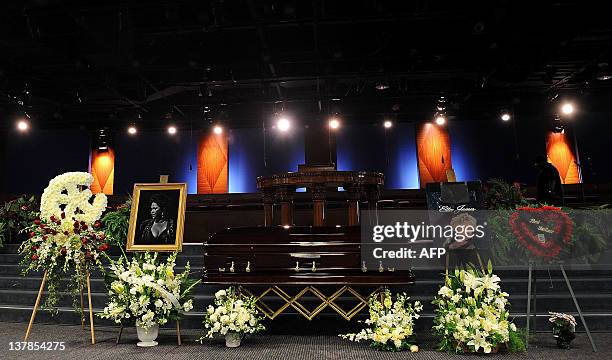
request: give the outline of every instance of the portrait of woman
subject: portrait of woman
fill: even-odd
[[[172,251],[181,249],[184,221],[186,197],[186,184],[135,184],[128,236],[128,251],[150,250],[157,251]]]
[[[175,220],[168,217],[169,211],[168,207],[169,203],[167,196],[160,194],[153,194],[149,202],[150,204],[150,212],[151,218],[144,221],[140,224],[140,228],[141,238],[139,243],[143,245],[160,244],[173,244],[175,239]]]

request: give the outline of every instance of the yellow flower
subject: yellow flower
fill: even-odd
[[[419,347],[416,345],[411,345],[410,348],[410,352],[413,352],[414,353],[419,351]]]
[[[392,301],[390,297],[386,297],[384,301],[384,306],[388,309],[390,309],[392,305]]]

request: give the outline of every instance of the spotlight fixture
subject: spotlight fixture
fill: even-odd
[[[440,96],[437,101],[435,114],[434,115],[434,120],[437,125],[440,126],[444,125],[446,122],[446,100],[445,96]]]
[[[214,125],[213,132],[217,135],[218,135],[222,134],[223,130],[223,129],[220,125],[216,125],[215,127]]]
[[[377,83],[375,86],[376,90],[383,91],[381,90],[385,90],[389,88],[389,85],[386,83]]]
[[[137,129],[135,125],[134,124],[130,124],[132,125],[129,125],[127,130],[128,134],[133,135],[135,135],[137,133]]]
[[[500,116],[501,120],[505,122],[509,121],[511,118],[511,117],[510,113],[506,112],[502,112]]]
[[[103,151],[109,150],[108,149],[108,144],[106,131],[103,129],[99,129],[101,130],[98,130],[97,140],[97,144],[98,150]]]
[[[29,128],[29,123],[25,118],[20,120],[17,123],[17,128],[20,132],[24,132],[28,130]]]
[[[21,132],[25,132],[29,130],[30,124],[30,117],[28,113],[23,111],[23,115],[18,117],[16,123],[16,128]]]
[[[177,132],[177,128],[173,125],[169,125],[171,126],[168,126],[167,130],[168,134],[173,135],[175,135]]]
[[[563,113],[564,114],[569,115],[573,113],[574,112],[574,108],[573,104],[569,103],[564,103],[561,108],[561,110]]]
[[[338,119],[336,118],[332,118],[329,122],[329,127],[333,130],[335,130],[339,128],[340,127],[340,123]]]
[[[388,129],[392,127],[393,126],[393,122],[389,120],[385,120],[383,126],[384,124],[384,128]]]
[[[284,117],[280,117],[278,120],[276,125],[279,131],[284,132],[288,131],[291,125],[289,120],[288,119]]]
[[[553,120],[553,124],[552,129],[553,133],[564,133],[564,126],[559,115],[555,115],[554,119]]]

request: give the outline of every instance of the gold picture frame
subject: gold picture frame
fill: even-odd
[[[136,183],[134,187],[128,231],[127,251],[153,251],[164,252],[181,251],[183,238],[186,206],[187,183]],[[174,242],[170,243],[171,238],[174,237]],[[155,229],[156,224],[162,224]],[[158,222],[156,220],[167,219]]]

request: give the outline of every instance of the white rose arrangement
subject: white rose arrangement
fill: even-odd
[[[509,311],[508,294],[502,291],[499,284],[500,278],[492,272],[491,263],[486,274],[470,266],[465,269],[456,269],[453,273],[446,275],[445,284],[439,290],[438,294],[432,303],[435,307],[435,314],[433,330],[440,340],[439,350],[460,353],[467,353],[480,352],[489,353],[497,351],[500,345],[504,344],[512,351],[524,351],[524,345],[515,325],[509,319]]]
[[[76,296],[82,283],[82,279],[95,268],[103,269],[100,258],[110,247],[108,243],[99,218],[106,207],[107,199],[104,194],[97,194],[91,203],[92,193],[87,187],[94,180],[89,173],[72,172],[60,175],[50,181],[41,198],[40,211],[40,218],[33,220],[35,222],[21,231],[28,233],[28,239],[23,242],[19,251],[23,257],[21,263],[24,275],[32,271],[46,271],[48,294],[45,299],[44,307],[54,311],[58,303],[60,290],[58,285],[63,277],[71,276],[68,289],[73,296],[73,303],[78,311],[82,310],[76,304]]]
[[[170,320],[179,320],[186,313],[193,309],[192,289],[200,282],[189,278],[190,267],[188,262],[183,273],[175,274],[174,270],[177,253],[171,254],[165,262],[158,261],[158,253],[137,254],[130,260],[123,256],[116,261],[111,261],[111,271],[106,277],[109,298],[108,303],[99,317],[114,320],[117,324],[134,323],[138,326],[146,329],[155,324],[164,325]]]
[[[226,335],[231,332],[242,334],[253,334],[265,330],[264,325],[260,322],[264,319],[259,313],[255,305],[256,299],[251,296],[240,296],[233,287],[224,290],[220,290],[215,293],[214,305],[208,305],[203,324],[205,334],[199,339],[201,343],[206,338],[211,338],[216,334]]]
[[[371,295],[368,302],[369,308],[369,318],[363,322],[370,326],[362,330],[358,333],[344,334],[338,335],[342,338],[357,342],[364,340],[370,340],[372,348],[385,351],[400,351],[409,348],[411,352],[417,352],[418,348],[414,340],[414,320],[419,319],[419,313],[423,308],[420,302],[416,301],[413,304],[409,302],[409,297],[404,293],[396,294],[394,302],[391,292],[387,289],[381,292]]]

